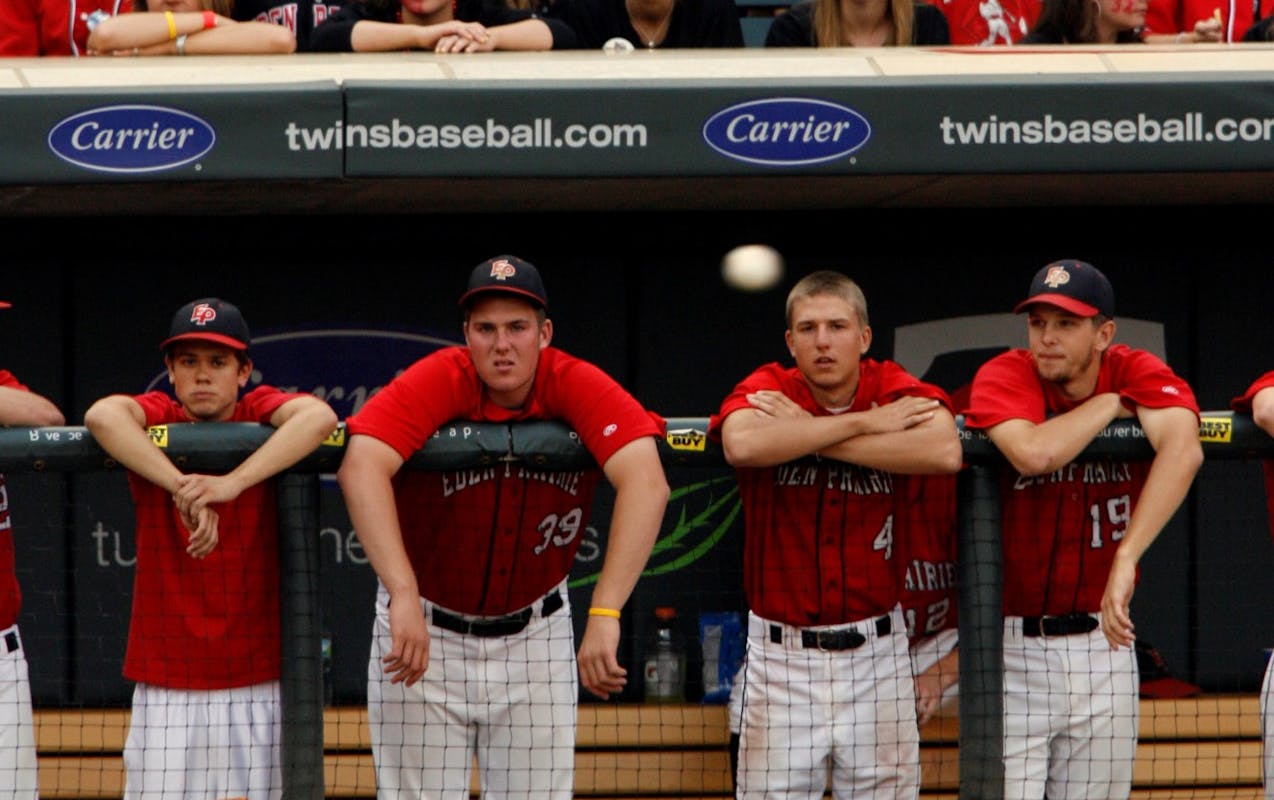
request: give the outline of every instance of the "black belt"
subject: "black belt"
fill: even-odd
[[[20,642],[17,632],[11,630],[4,635],[3,640],[5,647],[6,654],[16,652],[20,649]]]
[[[800,630],[802,647],[830,651],[840,651],[856,649],[866,642],[866,637],[857,630],[850,628],[837,630],[820,630],[804,629]],[[878,618],[872,622],[878,637],[889,635],[893,629],[890,615],[886,615]],[[771,624],[770,629],[770,638],[773,643],[782,644],[782,626]]]
[[[468,619],[443,610],[435,606],[432,610],[432,621],[437,626],[453,632],[481,637],[509,636],[520,632],[526,628],[537,604],[533,604],[516,613],[494,618]],[[542,617],[549,616],[565,606],[560,590],[554,590],[539,602]]]
[[[1024,636],[1038,637],[1061,636],[1089,633],[1098,627],[1098,620],[1090,614],[1084,613],[1074,613],[1058,616],[1028,617],[1022,617],[1022,632]]]

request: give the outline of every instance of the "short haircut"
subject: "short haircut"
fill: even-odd
[[[857,315],[859,324],[866,328],[869,324],[866,297],[857,283],[841,273],[829,270],[821,270],[809,274],[796,283],[789,293],[785,307],[787,326],[791,328],[793,307],[796,301],[818,295],[830,295],[844,300],[849,303]]]

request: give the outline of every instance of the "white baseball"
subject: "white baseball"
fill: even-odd
[[[727,252],[722,261],[722,276],[728,286],[743,291],[758,292],[773,288],[783,278],[784,266],[782,256],[771,246],[760,244],[752,244],[739,246]]]

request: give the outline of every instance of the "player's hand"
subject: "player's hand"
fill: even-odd
[[[1135,629],[1130,616],[1130,605],[1133,594],[1136,574],[1136,564],[1129,559],[1120,557],[1116,552],[1101,604],[1102,617],[1101,622],[1103,631],[1112,648],[1117,650],[1120,646],[1132,648],[1135,642]]]
[[[219,541],[219,515],[213,508],[205,507],[194,515],[182,514],[181,518],[190,533],[185,551],[193,558],[202,559],[214,550]]]
[[[608,699],[613,694],[619,694],[627,684],[627,671],[618,663],[617,654],[620,637],[620,621],[609,617],[589,616],[578,654],[578,664],[581,683],[589,692],[603,699]]]
[[[385,674],[390,676],[391,683],[404,683],[408,686],[414,685],[423,675],[428,667],[430,639],[419,598],[405,597],[398,599],[391,597],[389,605],[389,622],[392,642],[390,651],[382,657]]]
[[[241,487],[229,476],[218,476],[198,474],[186,474],[178,477],[173,494],[173,498],[182,514],[194,517],[210,504],[234,501],[241,492]]]
[[[930,720],[938,709],[942,700],[943,690],[940,679],[938,675],[927,672],[915,677],[916,711],[918,725],[924,725]]]
[[[809,417],[811,414],[782,392],[775,390],[761,390],[747,394],[746,398],[752,408],[769,417],[776,418],[792,418]]]
[[[913,396],[905,396],[882,406],[875,406],[863,414],[869,425],[868,433],[891,433],[906,430],[933,419],[941,403],[935,399]]]

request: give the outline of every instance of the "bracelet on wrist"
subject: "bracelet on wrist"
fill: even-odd
[[[171,11],[165,11],[164,13],[168,31],[169,39],[171,41],[176,39],[178,35],[177,28],[173,12]]]
[[[621,613],[619,610],[599,607],[591,607],[588,612],[589,616],[597,616],[613,618],[617,620],[621,618]]]
[[[187,34],[180,34],[175,40],[176,54],[180,56],[185,56],[185,47],[188,36]]]
[[[203,29],[205,30],[217,27],[217,17],[216,13],[210,10],[206,10],[202,12],[203,18]]]

